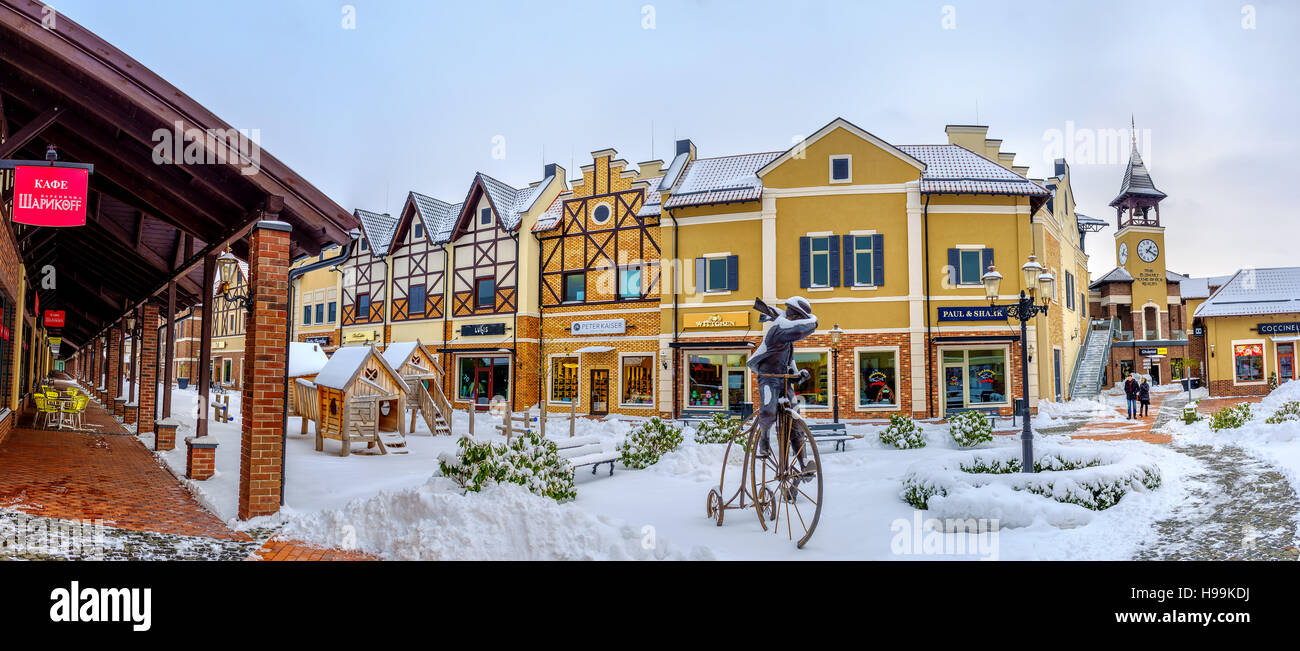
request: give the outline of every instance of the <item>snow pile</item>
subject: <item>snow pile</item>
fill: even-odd
[[[1147,457],[1112,448],[1080,448],[1040,443],[1035,449],[1035,473],[1021,473],[1019,446],[1007,446],[944,456],[915,463],[907,471],[900,496],[915,507],[935,509],[945,518],[985,518],[1004,517],[1003,527],[1028,526],[1039,518],[1055,526],[1070,527],[1085,523],[1092,518],[1078,510],[1102,510],[1115,505],[1128,492],[1157,488],[1160,483],[1160,469]],[[1021,492],[1022,496],[1006,500],[1011,491]]]
[[[287,373],[288,377],[300,377],[314,375],[320,372],[329,361],[329,357],[318,344],[299,342],[289,342],[289,361]]]
[[[288,537],[336,548],[353,548],[394,560],[713,560],[713,553],[702,546],[680,551],[665,540],[618,520],[593,514],[575,506],[536,496],[519,486],[499,484],[469,495],[446,478],[435,478],[416,488],[382,492],[371,498],[351,501],[342,509],[295,516],[282,533]]]
[[[1211,418],[1203,414],[1201,420],[1188,424],[1176,419],[1161,430],[1174,435],[1179,443],[1216,446],[1232,445],[1241,447],[1253,456],[1276,466],[1288,479],[1296,491],[1300,493],[1300,421],[1288,420],[1278,423],[1270,423],[1266,421],[1288,403],[1300,400],[1300,381],[1291,381],[1281,385],[1258,403],[1249,406],[1253,417],[1239,427],[1213,431],[1210,427]]]
[[[727,446],[723,444],[692,444],[688,443],[662,457],[659,462],[649,467],[646,471],[681,479],[696,481],[717,481],[722,465]],[[731,453],[726,460],[730,474],[733,470],[739,478],[745,456],[744,447],[738,444],[732,447]]]
[[[1046,400],[1040,400],[1038,407],[1038,415],[1054,419],[1118,419],[1119,415],[1113,405],[1102,399],[1075,398],[1067,402],[1058,402]],[[1038,420],[1034,418],[1036,425]]]

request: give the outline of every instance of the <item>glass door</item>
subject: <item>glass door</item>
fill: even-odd
[[[601,416],[608,414],[609,376],[609,369],[591,369],[590,374],[589,403],[589,414]]]
[[[1278,375],[1279,383],[1296,379],[1295,371],[1294,352],[1294,343],[1281,343],[1276,346],[1277,353]]]
[[[965,394],[965,379],[964,366],[944,366],[945,409],[959,409],[965,406],[964,398]]]

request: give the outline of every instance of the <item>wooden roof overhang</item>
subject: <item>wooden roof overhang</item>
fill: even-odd
[[[155,134],[161,129],[231,132],[233,128],[184,93],[118,49],[60,13],[55,30],[42,28],[46,6],[34,0],[0,0],[0,159],[44,160],[47,144],[57,146],[60,162],[92,163],[87,224],[77,228],[39,228],[9,223],[41,306],[68,312],[62,335],[74,350],[138,305],[164,292],[170,281],[177,281],[178,310],[203,301],[202,262],[205,255],[229,247],[236,256],[247,260],[246,235],[256,221],[271,216],[293,226],[290,256],[315,255],[328,245],[348,241],[348,231],[358,227],[356,218],[260,147],[256,161],[232,159],[217,164],[155,164]],[[45,288],[39,283],[48,264],[57,272],[55,288]],[[8,205],[12,198],[0,195],[0,206]],[[212,138],[204,148],[215,155]]]

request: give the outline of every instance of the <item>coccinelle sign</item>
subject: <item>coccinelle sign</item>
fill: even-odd
[[[86,220],[86,205],[89,170],[82,168],[34,166],[16,166],[15,171],[15,182],[13,206],[13,221],[36,226],[55,227],[85,226]]]

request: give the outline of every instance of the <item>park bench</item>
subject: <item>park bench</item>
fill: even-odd
[[[550,439],[556,445],[560,457],[568,461],[575,470],[581,467],[591,466],[593,476],[601,464],[609,464],[609,476],[613,473],[614,463],[621,455],[617,452],[609,452],[602,449],[600,437],[594,436],[581,436],[572,438]]]
[[[835,451],[845,451],[847,441],[856,438],[847,434],[846,426],[842,423],[830,423],[828,424],[808,424],[807,426],[814,439],[819,442],[833,442]]]

